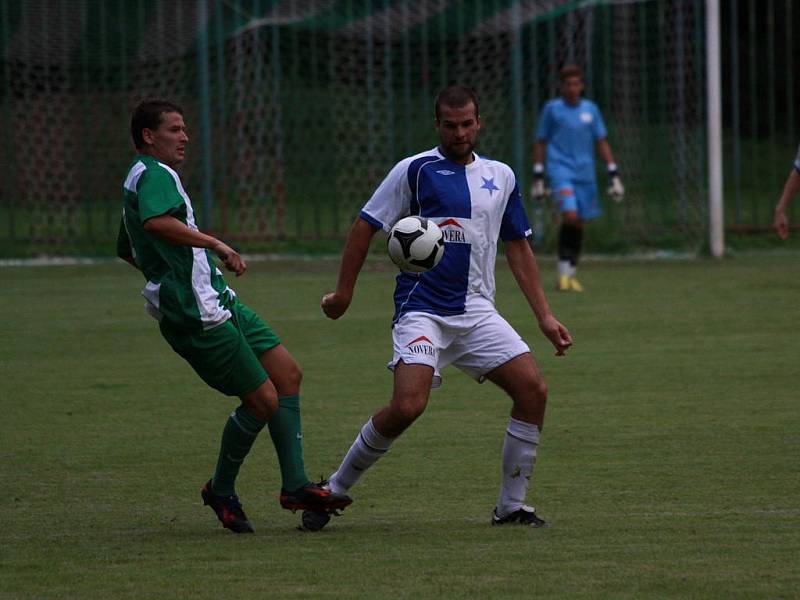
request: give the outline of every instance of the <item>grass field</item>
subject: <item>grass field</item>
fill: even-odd
[[[581,272],[586,295],[549,295],[557,316],[571,328],[576,344],[566,358],[556,358],[541,336],[506,268],[498,271],[498,307],[534,347],[549,384],[550,402],[531,498],[551,526],[543,530],[492,528],[488,522],[499,484],[499,454],[510,403],[488,384],[480,387],[456,371],[446,371],[444,388],[434,393],[428,411],[353,490],[354,505],[318,535],[296,531],[299,517],[278,508],[279,473],[268,436],[262,435],[242,471],[238,488],[258,533],[244,537],[228,534],[200,502],[199,488],[213,470],[221,428],[233,403],[207,388],[167,346],[142,308],[140,276],[125,265],[1,269],[7,314],[0,343],[0,479],[4,484],[0,545],[0,598],[98,599],[353,598],[800,598],[800,335],[800,254],[741,256],[721,261],[590,261]],[[334,282],[337,263],[257,263],[234,284],[241,297],[269,320],[304,367],[304,426],[307,467],[314,476],[331,473],[367,416],[389,397],[391,379],[384,366],[389,354],[392,273],[380,261],[368,264],[350,313],[337,323],[323,319],[317,300]],[[543,263],[549,287],[553,264]]]

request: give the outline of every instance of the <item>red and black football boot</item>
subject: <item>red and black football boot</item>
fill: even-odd
[[[201,491],[201,495],[204,505],[210,506],[214,511],[217,517],[224,527],[235,533],[254,533],[254,530],[245,513],[237,495],[226,496],[219,496],[213,493],[211,489],[211,479],[203,487]]]
[[[326,480],[318,483],[310,482],[297,490],[290,492],[282,489],[280,495],[280,503],[283,508],[293,511],[300,510],[307,510],[324,513],[334,513],[347,507],[352,503],[352,499],[345,494],[335,493],[328,488]]]

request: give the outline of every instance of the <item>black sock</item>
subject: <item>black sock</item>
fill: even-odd
[[[580,255],[582,250],[583,232],[583,227],[573,227],[574,231],[575,229],[573,244],[574,242],[574,255],[571,263],[573,267],[577,267]]]
[[[560,227],[558,246],[558,254],[559,260],[565,261],[569,261],[572,266],[576,266],[581,252],[583,233],[583,228],[565,223]]]

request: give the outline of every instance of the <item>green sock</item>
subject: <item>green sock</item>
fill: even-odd
[[[222,496],[235,495],[235,481],[242,463],[249,452],[258,434],[267,423],[249,414],[241,404],[229,417],[224,428],[219,456],[211,487],[213,493]]]
[[[289,491],[295,491],[309,482],[304,466],[299,395],[279,397],[279,409],[268,423],[270,435],[277,453],[281,471],[283,489]]]

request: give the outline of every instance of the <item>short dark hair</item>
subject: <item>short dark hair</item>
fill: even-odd
[[[147,98],[139,103],[132,112],[131,121],[131,134],[133,142],[136,148],[141,150],[145,145],[142,134],[142,130],[146,128],[153,130],[157,129],[161,122],[161,115],[165,113],[174,112],[183,115],[184,113],[182,107],[169,100],[158,98]]]
[[[440,106],[446,106],[456,108],[462,108],[466,106],[471,102],[475,108],[475,117],[479,116],[479,108],[477,96],[471,88],[463,85],[449,85],[443,89],[437,94],[434,105],[436,121],[440,119]]]
[[[577,77],[583,80],[584,76],[582,69],[578,65],[572,64],[567,64],[562,67],[559,72],[559,78],[562,83],[568,78]]]

